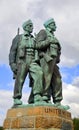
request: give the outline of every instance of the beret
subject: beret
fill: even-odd
[[[22,26],[23,28],[24,30],[26,26],[30,24],[33,24],[31,20],[30,19],[26,21],[25,21]]]
[[[50,23],[55,22],[53,18],[49,19],[43,24],[46,28]]]

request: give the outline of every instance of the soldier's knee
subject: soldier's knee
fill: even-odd
[[[57,78],[57,84],[61,85],[62,83],[61,78]]]
[[[21,78],[20,80],[19,78],[20,85],[22,86],[24,82],[25,81]]]
[[[41,76],[43,76],[43,71],[41,70],[37,72],[39,73],[38,74]]]

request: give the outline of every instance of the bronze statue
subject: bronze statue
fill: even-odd
[[[53,100],[54,105],[53,106],[57,107],[61,109],[68,110],[69,108],[69,106],[60,105],[63,98],[62,93],[62,85],[61,74],[60,74],[58,65],[57,65],[60,61],[61,50],[61,46],[58,40],[55,36],[54,33],[56,30],[56,26],[55,22],[53,18],[50,19],[48,19],[44,24],[45,29],[40,30],[38,34],[37,34],[35,38],[34,37],[31,33],[32,33],[33,29],[33,24],[31,20],[24,22],[23,26],[24,34],[19,35],[19,33],[13,40],[12,45],[10,50],[9,59],[9,63],[14,74],[15,81],[14,92],[14,97],[13,95],[14,101],[14,107],[18,105],[22,105],[22,101],[20,100],[22,96],[22,88],[26,77],[29,72],[30,85],[32,88],[28,101],[29,104],[33,104],[37,105],[42,103],[43,104],[47,105],[52,105],[51,101],[51,95]]]

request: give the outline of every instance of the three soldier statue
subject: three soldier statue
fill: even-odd
[[[62,93],[62,83],[61,76],[59,70],[58,64],[60,61],[61,50],[61,46],[58,40],[55,36],[54,33],[56,30],[56,26],[55,22],[53,18],[49,19],[44,23],[44,25],[45,29],[40,30],[38,34],[35,36],[32,35],[33,29],[33,24],[31,20],[30,19],[23,23],[22,28],[23,26],[24,33],[22,34],[17,34],[13,40],[12,43],[10,50],[9,57],[9,63],[11,68],[13,72],[13,78],[15,79],[14,92],[13,96],[14,102],[13,107],[17,107],[23,104],[21,100],[22,95],[22,91],[23,85],[25,81],[27,74],[29,75],[30,84],[29,85],[31,88],[31,92],[28,100],[28,104],[39,105],[43,105],[41,104],[48,105],[52,105],[56,107],[57,107],[61,109],[68,110],[69,108],[69,106],[65,105],[67,106],[62,105],[61,102],[63,98]],[[52,96],[53,104],[52,103],[51,98]]]

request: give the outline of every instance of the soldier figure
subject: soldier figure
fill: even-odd
[[[53,19],[49,19],[51,20],[46,21],[44,25],[46,29],[41,30],[37,35],[36,38],[36,48],[38,51],[40,61],[40,65],[42,68],[44,75],[44,80],[43,78],[44,82],[44,85],[43,98],[46,102],[49,102],[50,92],[50,88],[49,90],[50,86],[52,77],[54,71],[54,67],[56,64],[58,57],[58,52],[60,49],[61,48],[59,43],[57,39],[55,37],[53,33],[56,29],[56,27],[55,23]],[[49,26],[53,21],[54,25],[50,27]],[[62,96],[61,97],[62,99]]]
[[[61,102],[63,98],[62,95],[62,85],[61,76],[59,71],[59,67],[57,65],[60,61],[61,47],[59,41],[57,39],[54,35],[54,31],[56,31],[56,26],[55,22],[53,18],[52,18],[48,20],[44,23],[44,25],[45,29],[41,30],[37,35],[36,40],[36,49],[38,50],[40,61],[40,65],[42,68],[42,72],[43,70],[44,77],[43,81],[44,81],[43,99],[45,101],[48,103],[50,102],[50,97],[52,96],[54,104],[54,106],[61,108],[66,110],[69,109],[69,106],[65,106],[61,105]],[[32,95],[30,95],[29,102],[31,101]]]
[[[48,20],[44,23],[45,30],[41,30],[38,35],[37,42],[38,40],[36,47],[38,49],[39,49],[40,62],[44,75],[44,82],[45,86],[43,87],[45,87],[43,93],[43,100],[47,101],[48,103],[51,96],[51,94],[53,99],[54,105],[54,106],[58,107],[62,109],[68,110],[69,108],[69,106],[67,105],[61,105],[61,102],[63,98],[62,95],[62,83],[61,76],[59,71],[59,67],[57,65],[60,61],[61,48],[60,44],[58,40],[54,35],[54,33],[56,30],[56,26],[55,22],[53,18],[52,18]],[[48,39],[49,41],[48,43],[50,43],[48,46],[47,42]],[[50,42],[49,38],[50,40],[51,38],[51,42]],[[43,49],[44,47],[44,51]]]
[[[18,105],[22,105],[22,101],[20,100],[22,96],[22,88],[26,77],[29,71],[29,74],[31,77],[33,81],[33,91],[34,99],[34,103],[38,103],[38,102],[42,101],[42,97],[41,97],[43,90],[43,84],[42,86],[43,80],[43,73],[41,68],[35,61],[35,56],[34,41],[35,43],[33,35],[31,34],[33,30],[33,24],[31,20],[27,20],[29,21],[24,22],[22,26],[24,31],[24,32],[25,33],[15,37],[12,44],[10,51],[9,58],[9,63],[11,67],[12,70],[16,76],[14,89],[14,97],[13,95],[14,101],[14,106]]]
[[[40,61],[40,65],[42,68],[44,75],[44,88],[43,95],[43,99],[48,102],[49,101],[50,93],[50,86],[54,70],[54,68],[56,64],[58,53],[60,46],[59,42],[58,41],[55,37],[53,33],[56,29],[56,27],[55,23],[53,19],[51,19],[47,21],[44,23],[44,25],[46,29],[47,30],[42,30],[37,34],[36,41],[36,49],[38,50]],[[62,99],[62,96],[61,97]]]

